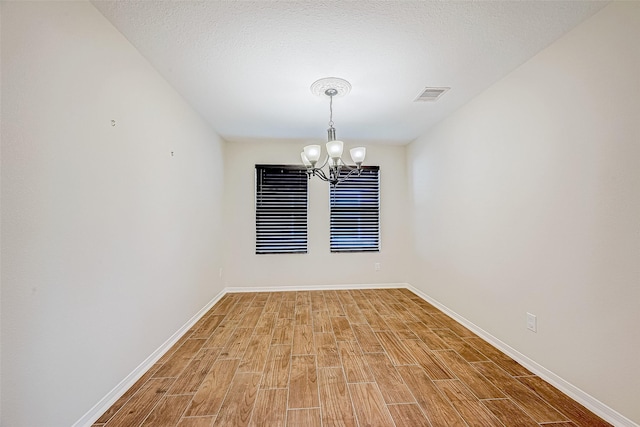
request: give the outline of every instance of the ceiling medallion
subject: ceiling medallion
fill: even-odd
[[[332,77],[328,77],[317,80],[310,87],[312,93],[318,96],[324,96],[343,97],[350,93],[351,89],[351,84],[347,81],[341,78]]]

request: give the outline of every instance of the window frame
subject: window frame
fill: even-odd
[[[305,166],[291,165],[255,164],[255,179],[254,191],[255,199],[255,255],[283,254],[308,254],[308,219],[309,191],[308,178]],[[265,174],[269,175],[272,180],[268,185],[281,187],[265,192]],[[288,171],[290,174],[282,173],[282,181],[278,182],[274,172],[268,173],[275,170]],[[286,183],[283,187],[284,176],[292,176],[291,183]],[[296,194],[296,191],[303,191],[303,194]],[[292,205],[296,205],[297,209],[291,209]],[[288,221],[286,213],[291,213]],[[277,205],[278,200],[282,203]]]
[[[330,186],[329,199],[329,221],[330,233],[329,244],[331,253],[379,253],[381,249],[380,216],[381,197],[380,188],[380,166],[363,166],[361,175],[353,175],[347,180],[334,186]],[[341,213],[336,213],[338,199],[343,199],[353,196],[354,185],[359,182],[363,183],[366,192],[364,204],[366,209],[364,215],[360,214],[351,221],[351,227],[358,230],[350,230],[356,233],[350,237],[338,239],[337,230],[340,226],[336,222],[343,222],[342,229],[349,226],[349,217],[353,217],[356,209],[356,204],[362,205],[362,194],[357,198],[358,202],[353,199],[351,205],[344,205],[351,210],[343,209]],[[375,173],[375,186],[371,187],[373,179],[363,180],[374,171]],[[340,176],[348,174],[349,170],[341,170]],[[364,225],[354,225],[353,222],[357,222]],[[367,239],[372,243],[366,243]],[[348,240],[352,241],[350,246]],[[375,231],[371,231],[372,227]]]

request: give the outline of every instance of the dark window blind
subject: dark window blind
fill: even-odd
[[[330,186],[330,244],[331,252],[378,252],[380,247],[379,230],[380,218],[379,211],[380,201],[379,166],[366,166],[359,176],[352,175],[349,179],[335,186]]]
[[[305,167],[282,165],[256,165],[256,254],[301,253],[307,253],[307,184],[308,180]]]

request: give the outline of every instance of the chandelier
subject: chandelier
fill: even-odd
[[[322,149],[320,145],[306,145],[301,154],[302,163],[306,166],[308,177],[316,176],[334,186],[348,179],[353,175],[359,176],[362,170],[362,166],[366,153],[366,147],[357,147],[350,150],[351,159],[355,165],[348,165],[342,159],[344,145],[342,141],[336,139],[336,133],[333,120],[333,98],[347,95],[351,89],[350,83],[344,79],[331,77],[318,80],[311,85],[311,91],[317,96],[329,96],[329,116],[328,141],[325,146],[327,152],[325,160],[319,164]],[[324,166],[328,166],[328,172],[324,171]]]

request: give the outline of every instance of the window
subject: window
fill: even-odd
[[[379,185],[379,166],[364,166],[360,176],[352,176],[347,180],[330,189],[330,242],[331,252],[379,252],[379,202],[380,198]]]
[[[301,253],[307,253],[307,176],[305,167],[279,165],[256,165],[256,254]]]

